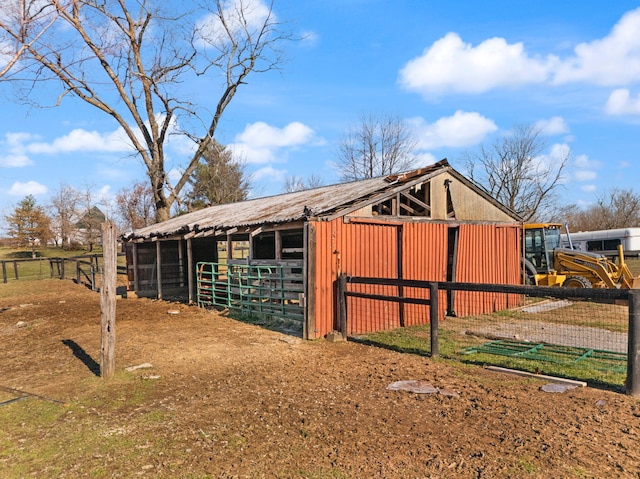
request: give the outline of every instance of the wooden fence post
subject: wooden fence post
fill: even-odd
[[[5,261],[3,261],[1,262],[2,266],[3,282],[6,283],[8,282],[7,274],[6,269],[6,265]]]
[[[629,292],[629,313],[628,336],[627,374],[626,383],[626,393],[632,396],[640,397],[640,291],[632,289]]]
[[[438,301],[438,285],[435,281],[429,284],[430,298],[430,347],[431,357],[436,357],[439,355],[438,336],[438,312],[439,308]]]
[[[347,339],[348,334],[347,327],[347,298],[345,294],[347,290],[347,279],[345,275],[340,275],[338,282],[338,293],[339,315],[339,324],[343,339]]]
[[[104,263],[102,284],[100,289],[101,321],[101,361],[100,365],[101,377],[106,378],[113,377],[115,370],[115,344],[116,340],[115,327],[116,299],[117,257],[117,247],[116,230],[115,225],[110,220],[102,224],[103,258]]]

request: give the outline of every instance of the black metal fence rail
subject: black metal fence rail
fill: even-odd
[[[535,325],[554,340],[561,337],[565,347],[579,346],[586,342],[589,351],[618,349],[617,353],[626,357],[626,390],[631,395],[640,396],[640,290],[559,288],[511,285],[433,282],[412,280],[342,276],[339,280],[338,293],[339,328],[345,338],[360,334],[358,328],[371,332],[384,326],[393,328],[419,324],[429,324],[430,354],[437,357],[440,353],[440,331],[466,330],[491,337],[491,331],[507,332],[516,339],[524,327],[531,335]],[[362,321],[375,321],[379,315],[387,321],[362,325]],[[564,316],[571,314],[570,310],[581,316],[575,320]],[[586,334],[590,337],[576,336],[575,331]],[[454,307],[460,308],[463,314],[456,314]],[[611,336],[618,342],[611,346]],[[548,343],[548,339],[542,338],[539,343]],[[602,323],[596,315],[603,315]],[[573,331],[572,335],[565,332],[569,329]]]

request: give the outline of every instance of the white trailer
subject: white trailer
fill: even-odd
[[[625,255],[636,256],[640,255],[640,228],[624,228],[618,229],[571,233],[570,236],[573,249],[581,251],[598,253],[609,256],[618,255],[618,245],[622,245],[623,251]],[[562,247],[570,248],[569,240],[564,234],[562,237]]]

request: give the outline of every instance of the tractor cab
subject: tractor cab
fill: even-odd
[[[535,274],[547,274],[552,273],[554,266],[554,249],[561,246],[561,224],[526,224],[524,228],[524,257],[535,270]]]

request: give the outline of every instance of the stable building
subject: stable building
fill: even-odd
[[[445,159],[435,164],[410,172],[206,208],[137,230],[123,237],[126,243],[129,289],[141,296],[183,299],[204,306],[227,308],[248,313],[289,319],[300,323],[304,339],[315,339],[339,329],[337,318],[337,282],[340,275],[383,278],[506,284],[520,284],[520,220],[516,214],[495,200],[483,189],[452,168]],[[399,311],[386,305],[383,309],[355,311],[354,323],[362,333],[399,325]],[[475,313],[474,306],[465,302],[465,294],[461,292],[443,303],[443,309],[455,310],[459,315]],[[414,314],[404,314],[403,325],[429,322],[428,307],[412,305]]]

